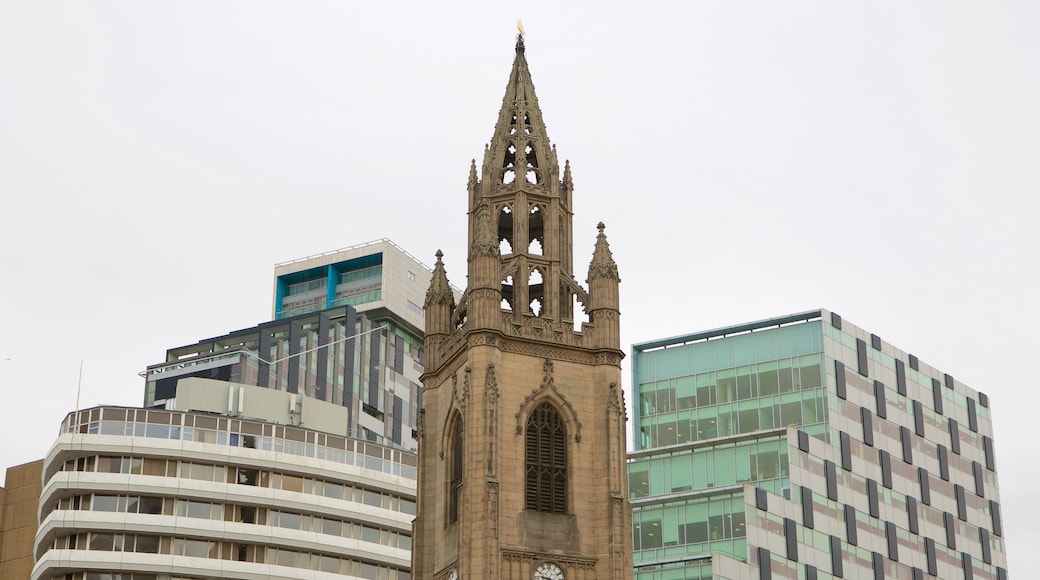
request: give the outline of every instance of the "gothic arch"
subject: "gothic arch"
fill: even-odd
[[[533,408],[526,421],[524,464],[525,509],[542,512],[563,514],[567,513],[568,504],[570,463],[568,457],[567,427],[557,406],[548,400],[544,400]]]
[[[449,412],[442,438],[442,450],[441,457],[446,460],[445,465],[445,476],[444,483],[446,507],[444,525],[448,526],[458,521],[461,501],[463,466],[464,424],[460,410],[453,405],[453,409]]]
[[[573,438],[576,443],[581,443],[581,423],[573,406],[556,387],[552,374],[554,364],[552,359],[546,358],[543,365],[544,375],[542,384],[525,397],[515,415],[516,421],[516,435],[524,434],[526,423],[532,410],[539,404],[546,401],[551,402],[559,410],[568,432],[574,434]]]

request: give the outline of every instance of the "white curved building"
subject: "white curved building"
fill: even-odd
[[[45,459],[33,579],[94,580],[169,580],[212,578],[361,578],[375,580],[410,579],[411,522],[415,512],[416,457],[410,452],[333,434],[343,407],[265,389],[202,379],[187,379],[170,406],[181,410],[98,407],[68,414],[62,425],[62,432]],[[211,408],[223,396],[234,413]]]

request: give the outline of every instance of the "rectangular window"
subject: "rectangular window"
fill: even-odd
[[[947,448],[942,445],[938,445],[937,450],[939,462],[940,476],[944,481],[950,481],[949,463],[948,452]]]
[[[803,522],[804,526],[811,529],[814,528],[814,506],[813,493],[810,487],[800,486],[800,493],[801,507]]]
[[[915,433],[919,436],[925,437],[923,410],[922,402],[914,400],[912,405],[913,411]]]
[[[847,399],[847,391],[845,369],[844,364],[840,361],[835,360],[835,364],[836,392],[838,397],[842,399]]]
[[[850,545],[857,545],[858,541],[857,536],[856,511],[854,507],[850,505],[844,505],[844,512],[847,540]]]
[[[891,522],[885,521],[885,533],[888,552],[888,558],[894,561],[898,561],[898,540],[895,525]]]
[[[948,421],[948,426],[950,438],[950,447],[953,452],[958,455],[961,453],[960,440],[959,425],[955,419],[951,417]]]
[[[943,403],[942,388],[938,379],[932,378],[933,402],[933,407],[936,412],[943,415]]]
[[[851,439],[848,433],[842,431],[839,433],[842,468],[851,472],[852,468]]]
[[[907,395],[906,376],[905,365],[902,360],[896,359],[895,362],[896,369],[897,391],[899,395],[905,396]]]
[[[900,426],[900,439],[902,451],[902,458],[905,463],[909,464],[913,464],[912,449],[912,435],[909,429],[904,426]]]
[[[945,512],[943,514],[943,520],[947,546],[951,549],[956,549],[956,531],[953,513]]]
[[[910,533],[919,534],[918,502],[913,496],[907,496],[906,500],[907,500],[906,504],[908,517],[908,526]]]
[[[766,490],[762,488],[756,487],[755,490],[755,501],[757,509],[764,511],[768,511],[768,496]]]
[[[879,418],[887,418],[887,409],[884,384],[880,381],[874,380],[874,391],[876,407],[876,413]]]
[[[922,503],[926,505],[931,505],[930,496],[929,476],[928,472],[925,468],[921,467],[918,470],[918,477],[920,486],[921,498]]]
[[[955,484],[954,488],[957,511],[958,518],[963,521],[967,520],[966,500],[964,487],[959,484]]]
[[[830,538],[830,550],[832,569],[832,574],[837,577],[843,577],[843,562],[841,544],[840,538],[832,535]]]
[[[935,544],[934,540],[930,538],[925,538],[925,547],[927,567],[927,573],[935,577],[937,574],[937,558]]]
[[[863,433],[863,443],[869,446],[873,446],[874,442],[873,425],[872,414],[869,409],[862,407],[860,410]]]
[[[771,567],[771,554],[767,549],[760,547],[755,551],[757,552],[759,569],[759,580],[772,580]]]
[[[838,501],[838,491],[837,478],[835,464],[829,460],[825,460],[824,464],[827,493],[828,498],[834,501]]]
[[[858,371],[861,376],[868,377],[868,359],[865,340],[856,338],[857,348],[857,353]]]
[[[967,405],[969,428],[972,432],[978,432],[978,428],[976,404],[974,399],[970,397],[966,399]]]
[[[999,504],[995,500],[990,500],[989,505],[992,523],[992,530],[995,535],[1002,536],[1002,523]]]
[[[788,560],[798,562],[798,549],[797,526],[795,520],[788,518],[784,518],[784,529],[786,544],[786,556]]]
[[[867,481],[867,486],[868,508],[870,516],[876,518],[880,516],[879,509],[878,487],[876,481],[868,478]]]
[[[871,553],[872,567],[874,580],[885,580],[884,565],[884,557],[879,553],[873,552]]]
[[[975,493],[980,497],[985,497],[985,491],[983,478],[982,467],[978,462],[972,461],[972,469],[975,487]]]
[[[983,444],[986,467],[991,471],[995,471],[995,462],[993,441],[990,437],[983,435]]]
[[[973,580],[973,568],[972,559],[970,554],[966,552],[962,552],[961,556],[962,564],[962,568],[964,572],[964,580]]]
[[[992,564],[992,557],[990,537],[989,531],[983,527],[979,527],[979,536],[983,561],[987,564]]]
[[[889,489],[893,489],[892,468],[891,454],[885,450],[879,450],[879,461],[882,473],[882,485]]]

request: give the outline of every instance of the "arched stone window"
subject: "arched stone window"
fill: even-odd
[[[462,422],[460,417],[456,416],[453,422],[450,441],[449,474],[450,479],[448,489],[448,505],[447,524],[458,522],[461,489],[463,476],[463,451]]]
[[[528,419],[526,426],[526,509],[543,512],[566,514],[567,504],[566,500],[567,474],[566,449],[566,432],[564,423],[556,409],[548,402],[543,402],[536,407]]]

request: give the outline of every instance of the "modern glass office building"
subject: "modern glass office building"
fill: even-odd
[[[646,580],[729,578],[928,578],[1002,579],[1007,577],[988,397],[829,312],[821,310],[634,345],[635,449],[629,456],[636,578]]]
[[[414,450],[416,425],[421,401],[420,375],[423,369],[423,299],[431,277],[431,270],[392,242],[384,239],[286,262],[275,266],[273,321],[167,350],[165,360],[146,369],[145,407],[156,406],[173,397],[179,380],[193,377],[235,382],[277,390],[345,406],[348,412],[342,434]]]

